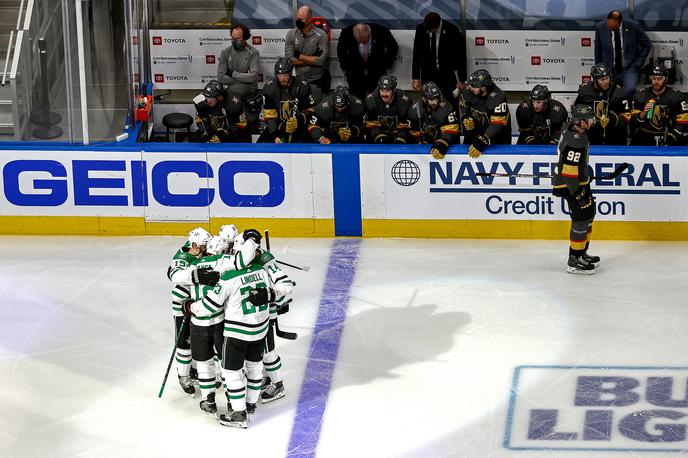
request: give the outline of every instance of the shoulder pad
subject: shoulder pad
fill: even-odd
[[[562,146],[571,148],[572,149],[580,150],[585,148],[587,143],[587,136],[584,134],[579,134],[571,130],[567,128],[562,130],[562,140],[559,142]]]

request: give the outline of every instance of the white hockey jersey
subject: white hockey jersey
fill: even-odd
[[[260,257],[245,269],[224,272],[219,283],[204,297],[191,305],[191,312],[197,318],[212,316],[224,310],[224,336],[247,341],[257,341],[264,338],[268,330],[270,317],[269,304],[257,306],[250,303],[250,292],[256,288],[273,288],[277,297],[284,297],[291,294],[294,284],[279,267],[263,268],[262,258]]]

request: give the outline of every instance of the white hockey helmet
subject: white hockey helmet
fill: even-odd
[[[233,242],[237,235],[238,235],[238,231],[235,225],[231,224],[221,226],[219,233],[219,236],[223,238],[229,242]]]
[[[215,255],[224,253],[228,250],[229,246],[229,242],[224,238],[220,236],[211,236],[207,244],[206,250],[208,254]]]
[[[211,236],[208,231],[201,227],[197,227],[190,232],[188,236],[188,240],[189,244],[195,244],[200,247],[207,244]]]

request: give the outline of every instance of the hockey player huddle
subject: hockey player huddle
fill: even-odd
[[[216,416],[221,425],[244,428],[255,412],[258,401],[266,403],[282,398],[284,393],[280,358],[275,351],[273,324],[279,313],[287,309],[295,283],[280,269],[270,252],[260,249],[261,234],[253,228],[239,233],[234,225],[221,226],[219,234],[212,237],[204,228],[196,228],[189,233],[187,242],[176,252],[167,273],[172,284],[172,309],[175,321],[175,336],[179,336],[176,357],[179,383],[183,391],[191,396],[200,391],[200,409]],[[227,413],[219,413],[216,398],[216,390],[223,385],[227,401]]]

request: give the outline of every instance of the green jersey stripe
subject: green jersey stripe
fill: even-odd
[[[233,332],[246,335],[258,335],[266,331],[268,327],[267,325],[261,329],[254,331],[250,331],[242,329],[229,327],[227,326],[224,327],[225,332]]]

